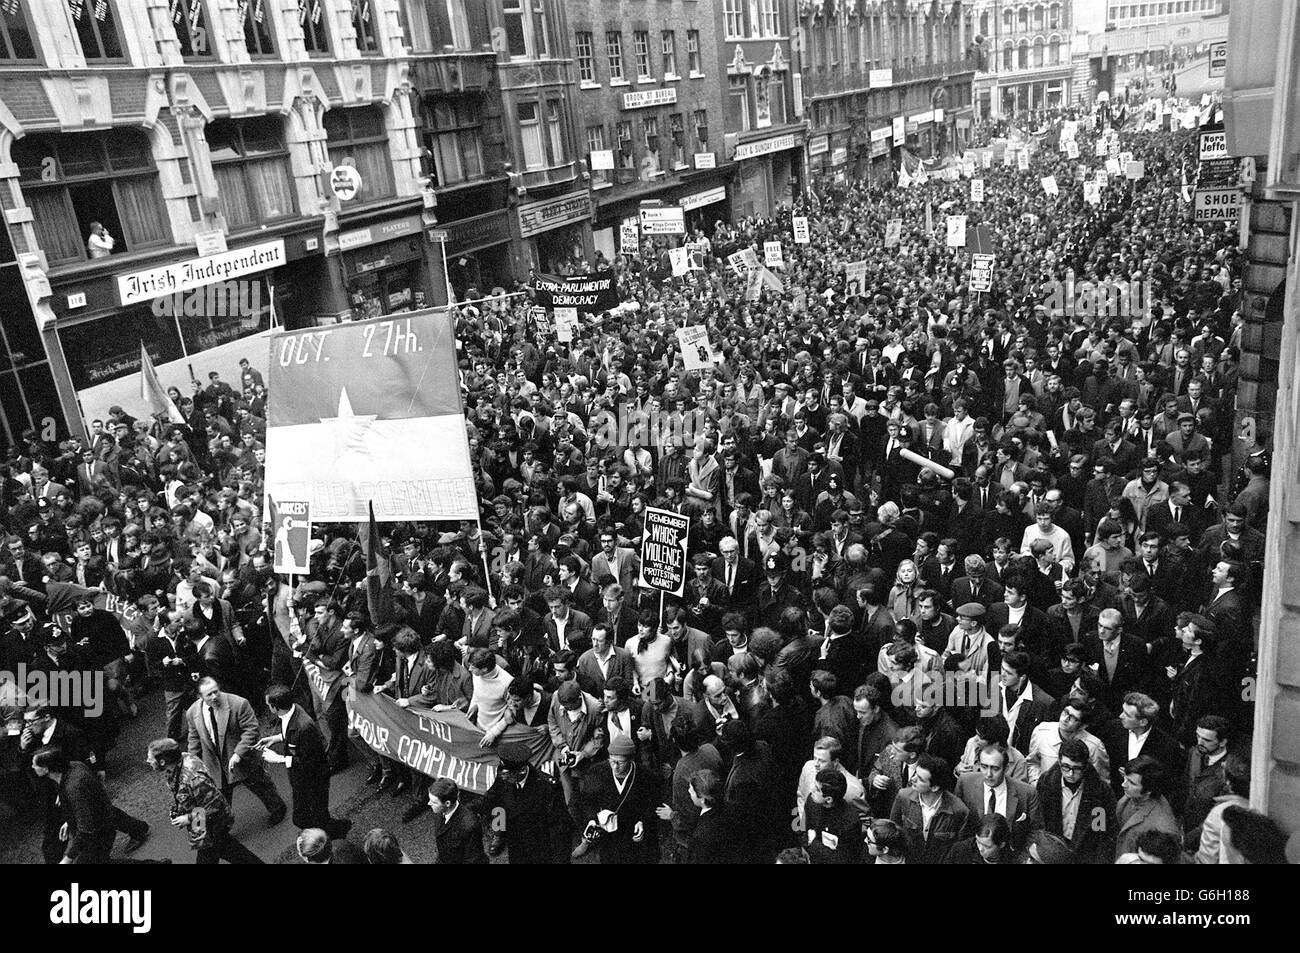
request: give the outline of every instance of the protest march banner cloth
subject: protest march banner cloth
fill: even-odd
[[[302,664],[306,680],[314,700],[319,700],[318,710],[323,714],[343,701],[343,688],[347,686],[347,680],[341,671],[325,669],[308,659],[304,659]]]
[[[447,311],[429,310],[313,329],[284,332],[272,336],[268,389],[270,397],[267,419],[265,493],[276,500],[308,500],[314,522],[366,522],[371,499],[380,521],[477,519],[478,507],[460,392],[453,319]]]
[[[714,350],[709,339],[707,328],[702,325],[676,329],[676,333],[683,358],[684,366],[687,371],[700,370],[713,367],[722,358]]]
[[[946,219],[946,246],[952,248],[962,248],[966,246],[966,235],[967,215],[948,215]]]
[[[109,612],[117,619],[125,631],[129,631],[129,626],[143,616],[133,599],[127,599],[100,589],[91,589],[67,582],[48,582],[41,588],[31,589],[15,581],[8,592],[12,597],[35,605],[43,603],[50,619],[66,633],[70,633],[77,600],[85,594],[92,594],[94,608]]]
[[[866,286],[867,266],[867,260],[859,260],[859,261],[847,263],[845,267],[846,295],[851,296],[860,296]]]
[[[1041,184],[1045,193],[1050,196],[1055,196],[1059,194],[1059,188],[1055,176],[1046,176],[1041,179]]]
[[[784,290],[784,282],[764,265],[748,273],[745,298],[749,301],[759,301],[763,288],[768,288],[778,293]]]
[[[153,414],[164,414],[170,423],[185,423],[185,418],[168,395],[159,378],[154,364],[143,342],[141,342],[141,399],[148,403]]]
[[[991,254],[976,253],[972,255],[969,288],[973,292],[990,292],[992,287],[992,277],[995,257]]]
[[[794,240],[795,244],[808,244],[810,241],[810,231],[808,218],[805,216],[794,216],[792,219],[792,224]]]
[[[278,501],[268,495],[268,505],[273,543],[273,571],[279,573],[307,574],[310,570],[309,563],[309,547],[311,535],[310,501]]]
[[[680,277],[686,275],[689,270],[689,254],[686,248],[674,248],[669,250],[669,257],[671,265],[671,272],[674,277]]]
[[[464,791],[485,794],[496,778],[500,763],[495,747],[479,747],[484,732],[459,711],[435,712],[414,702],[405,710],[383,693],[360,693],[349,691],[346,697],[349,736],[358,737],[379,754],[434,779],[451,779]],[[546,773],[553,773],[554,750],[548,731],[513,724],[501,736],[497,747],[509,743],[522,743],[529,749],[531,765]]]
[[[885,231],[884,244],[887,247],[892,247],[898,245],[901,239],[902,219],[892,219],[887,222]]]
[[[686,579],[687,548],[691,518],[668,510],[647,507],[644,514],[639,583],[641,587],[662,593],[683,596]]]
[[[579,312],[596,313],[612,310],[620,303],[615,282],[615,274],[612,268],[590,274],[565,277],[542,274],[537,275],[533,287],[538,304],[545,308],[564,307],[575,307]]]
[[[972,203],[983,203],[984,199],[984,180],[981,178],[972,178],[970,184],[971,188],[970,195],[970,199]]]
[[[783,267],[783,249],[780,241],[768,241],[764,243],[764,265],[771,267]]]

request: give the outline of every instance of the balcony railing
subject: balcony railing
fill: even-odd
[[[974,71],[977,67],[976,57],[969,56],[950,60],[939,61],[931,63],[921,63],[907,66],[895,61],[893,67],[893,85],[924,80],[942,78],[958,73]]]

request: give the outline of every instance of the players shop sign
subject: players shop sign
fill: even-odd
[[[493,747],[479,747],[484,733],[459,711],[437,712],[415,706],[402,709],[394,700],[383,694],[349,692],[347,700],[349,735],[360,738],[375,751],[431,778],[449,778],[462,789],[478,794],[484,794],[495,780],[500,761]],[[523,726],[510,726],[498,743],[521,742],[529,748],[533,765],[548,773],[552,771],[553,746],[547,732]]]
[[[540,274],[536,278],[533,287],[538,304],[544,307],[573,307],[579,311],[595,314],[618,307],[619,299],[615,284],[615,276],[612,269],[585,275],[564,277]]]

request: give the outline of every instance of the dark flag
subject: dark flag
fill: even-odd
[[[362,540],[362,548],[365,553],[367,567],[366,582],[367,605],[373,623],[377,626],[392,620],[394,615],[391,581],[392,572],[390,556],[383,546],[375,519],[372,500],[369,504],[369,517],[367,533]]]

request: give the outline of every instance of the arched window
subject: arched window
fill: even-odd
[[[1034,7],[1033,14],[1033,29],[1041,31],[1044,27],[1044,19],[1045,13],[1044,8],[1041,4]]]
[[[1013,70],[1014,47],[1010,40],[1004,42],[1002,53],[1002,70],[1007,71]]]
[[[1051,29],[1059,29],[1061,26],[1061,8],[1059,4],[1054,3],[1049,6],[1048,22]]]
[[[1044,57],[1045,47],[1043,37],[1039,37],[1034,40],[1032,65],[1036,68],[1044,66]]]
[[[988,12],[985,12],[980,14],[979,25],[980,24],[979,33],[986,38],[990,36],[990,16]]]
[[[1057,35],[1053,35],[1049,41],[1048,51],[1049,58],[1048,60],[1051,65],[1056,65],[1060,64],[1061,45],[1061,38]]]
[[[1014,13],[1010,8],[1003,11],[1003,31],[1009,33],[1013,31],[1014,27]]]
[[[1019,32],[1027,32],[1029,28],[1029,6],[1024,6],[1019,8],[1017,17],[1018,25]]]
[[[1020,69],[1027,69],[1029,66],[1029,46],[1028,41],[1022,39],[1018,47],[1017,66]]]

